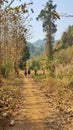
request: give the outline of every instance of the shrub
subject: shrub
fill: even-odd
[[[4,66],[2,66],[1,70],[1,74],[3,77],[7,77],[5,76],[6,74],[6,67]]]
[[[12,65],[11,60],[10,62],[9,60],[5,62],[1,69],[1,73],[4,78],[5,76],[5,78],[9,76],[10,72],[12,69]]]

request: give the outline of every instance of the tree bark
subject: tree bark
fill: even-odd
[[[0,87],[2,83],[1,74],[1,68],[2,64],[1,55],[1,15],[0,18]]]
[[[51,34],[47,35],[46,48],[46,55],[50,57],[53,57],[52,45],[51,40],[51,35],[49,35]]]

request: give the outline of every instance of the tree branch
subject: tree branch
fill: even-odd
[[[8,6],[5,7],[5,10],[11,6],[11,5],[14,1],[15,0],[11,0],[11,1]]]

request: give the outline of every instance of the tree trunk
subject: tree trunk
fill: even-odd
[[[19,75],[18,64],[17,66],[17,61],[15,59],[14,65],[14,69],[16,74]]]
[[[51,40],[51,36],[50,33],[48,37],[47,35],[46,47],[46,55],[52,57],[53,57],[52,46]]]
[[[0,87],[2,83],[1,74],[1,68],[2,64],[1,53],[1,15],[0,18]]]
[[[2,83],[1,74],[1,68],[2,64],[1,59],[1,41],[0,44],[0,87]]]

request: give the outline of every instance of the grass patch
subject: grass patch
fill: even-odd
[[[36,74],[38,75],[34,75],[31,77],[37,80],[39,80],[45,78],[45,75],[43,75],[39,74],[41,75]]]

